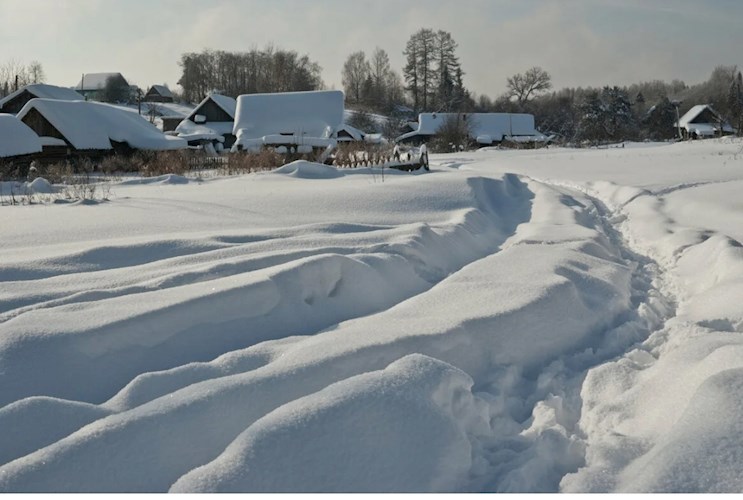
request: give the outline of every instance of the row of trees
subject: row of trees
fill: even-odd
[[[403,84],[400,75],[391,68],[389,57],[388,53],[382,49],[377,47],[368,60],[364,51],[353,52],[347,59],[342,70],[342,81],[347,101],[354,104],[359,104],[378,112],[390,112],[396,104],[400,104],[405,101]]]
[[[321,67],[315,62],[311,61],[307,55],[299,55],[297,52],[277,49],[271,45],[262,50],[254,49],[247,52],[231,52],[206,50],[199,53],[189,53],[183,54],[179,63],[182,70],[182,75],[178,83],[183,89],[183,99],[192,102],[198,102],[215,89],[226,95],[234,97],[243,94],[316,90],[322,88]]]
[[[0,97],[3,97],[26,85],[45,82],[45,74],[42,65],[37,60],[27,64],[14,60],[10,60],[0,65]]]

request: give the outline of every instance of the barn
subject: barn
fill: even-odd
[[[74,90],[67,88],[44,84],[32,84],[23,87],[12,93],[0,100],[0,113],[6,113],[17,114],[23,107],[26,103],[35,98],[41,98],[63,100],[84,100],[83,96]]]

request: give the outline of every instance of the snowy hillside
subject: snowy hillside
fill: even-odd
[[[655,492],[740,491],[743,487],[743,188],[743,141],[716,141],[592,150],[485,151],[431,157],[431,173],[408,174],[297,163],[271,173],[196,181],[174,176],[115,184],[108,202],[0,207],[0,430],[0,492],[384,492]]]

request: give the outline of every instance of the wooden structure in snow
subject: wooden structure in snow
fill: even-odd
[[[715,137],[734,134],[736,131],[726,120],[709,105],[696,105],[683,115],[678,122],[674,124],[674,128],[680,128],[685,139],[697,139]]]
[[[230,97],[212,93],[205,98],[175,129],[179,136],[188,142],[191,146],[201,145],[207,142],[218,143],[225,148],[230,148],[234,143],[236,138],[233,132],[237,105],[237,101]]]
[[[45,99],[35,99],[27,103],[17,117],[49,144],[49,148],[67,147],[66,156],[70,158],[83,157],[98,158],[112,154],[130,154],[137,150],[152,150],[157,151],[183,149],[187,147],[186,142],[178,138],[166,136],[155,127],[136,113],[124,110],[115,106],[95,102],[77,101],[65,101]]]
[[[12,93],[0,100],[0,113],[6,113],[17,114],[31,99],[40,98],[63,100],[84,100],[83,96],[74,90],[67,88],[44,84],[32,84],[23,87]]]
[[[147,92],[142,99],[143,102],[149,102],[170,103],[174,102],[174,96],[170,90],[163,85],[153,85]]]

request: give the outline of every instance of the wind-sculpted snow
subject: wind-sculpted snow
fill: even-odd
[[[295,165],[274,173],[183,184],[126,184],[115,186],[112,202],[92,207],[2,207],[26,225],[6,227],[9,244],[0,250],[0,428],[14,430],[0,436],[0,492],[370,492],[739,491],[743,304],[743,264],[735,201],[712,202],[713,196],[729,194],[727,158],[681,144],[606,152],[587,151],[484,152],[434,158],[430,175],[381,175],[374,171],[331,172],[321,165]],[[596,179],[593,167],[604,159],[634,170]],[[662,165],[671,157],[682,177],[651,172],[643,162]],[[698,162],[705,155],[721,163],[716,169]],[[726,151],[727,142],[696,146]],[[683,200],[693,200],[700,214],[687,210]],[[57,224],[63,217],[72,221],[66,233]],[[523,175],[496,173],[506,167]]]

